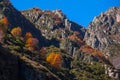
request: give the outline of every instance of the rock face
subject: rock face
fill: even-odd
[[[61,37],[63,38],[67,36],[66,32],[69,31],[67,32],[78,31],[81,33],[81,37],[83,40],[84,34],[84,29],[82,28],[83,27],[73,22],[68,20],[64,14],[63,14],[61,10],[57,10],[51,11],[47,10],[43,11],[38,8],[32,8],[34,9],[25,10],[20,12],[29,20],[30,20],[30,22],[34,24],[38,30],[39,29],[41,31],[42,35],[43,36],[48,39],[56,38],[57,37]]]
[[[104,52],[105,54],[109,59],[117,70],[114,71],[117,71],[118,69],[119,74],[117,75],[120,75],[119,68],[120,70],[120,61],[119,63],[120,59],[119,61],[120,57],[120,51],[119,53],[120,45],[120,7],[113,7],[111,8],[107,11],[100,14],[100,16],[94,18],[94,19],[90,24],[88,27],[88,30],[87,28],[84,40],[87,41],[85,42],[94,48],[96,48]]]
[[[94,19],[90,24],[88,27],[87,31],[86,32],[84,40],[85,40],[87,44],[88,44],[94,48],[97,48],[102,51],[108,48],[109,47],[111,46],[109,45],[120,44],[120,37],[119,39],[120,35],[120,21],[119,23],[120,8],[118,7],[113,7],[111,8],[107,11],[100,14],[100,16],[94,18]]]
[[[101,50],[102,50],[108,47],[109,45],[117,43],[120,43],[120,37],[119,39],[120,35],[119,33],[120,31],[120,21],[119,23],[120,8],[118,7],[113,7],[111,8],[107,11],[100,14],[100,16],[94,18],[94,19],[90,24],[88,27],[87,32],[86,30],[85,38],[84,38],[87,44],[91,45],[93,48],[97,48]]]
[[[67,19],[67,17],[63,14],[61,10],[57,10],[51,11],[47,10],[43,11],[41,9],[37,8],[34,8],[32,9],[21,11],[22,15],[23,15],[32,23],[36,26],[36,28],[40,30],[42,35],[43,36],[50,41],[45,44],[50,45],[55,45],[57,47],[61,47],[59,48],[64,49],[71,55],[73,55],[76,50],[80,48],[78,47],[77,47],[74,45],[73,44],[69,39],[68,41],[68,37],[75,32],[78,32],[79,33],[79,37],[82,41],[83,40],[85,33],[85,29],[81,26]],[[61,41],[58,40],[62,39],[61,40]]]

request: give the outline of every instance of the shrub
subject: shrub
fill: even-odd
[[[20,27],[15,27],[17,28],[13,28],[11,31],[11,34],[15,37],[20,37],[22,33],[22,31]]]
[[[0,28],[5,34],[8,28],[9,23],[7,17],[4,17],[4,18],[0,20]]]
[[[29,38],[33,38],[32,34],[29,32],[28,31],[25,35],[24,39],[25,41],[29,39]]]
[[[37,46],[38,48],[39,40],[36,38],[30,38],[26,40],[25,47],[29,49],[31,51],[32,51],[36,50]]]
[[[50,62],[50,65],[58,69],[60,69],[62,64],[62,59],[60,54],[58,53],[53,53],[53,52],[48,55],[50,56],[47,56],[46,60],[49,64]]]

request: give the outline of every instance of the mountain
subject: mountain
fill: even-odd
[[[118,80],[119,78],[119,72],[114,72],[116,71],[120,71],[118,70],[119,64],[118,66],[117,62],[119,59],[118,54],[119,56],[119,44],[118,46],[119,40],[119,35],[117,35],[118,27],[119,26],[116,27],[117,31],[114,33],[114,29],[112,32],[112,28],[109,32],[106,32],[104,36],[108,41],[107,43],[103,42],[107,40],[105,40],[101,41],[106,44],[98,44],[100,46],[94,46],[97,42],[100,43],[100,39],[96,42],[96,38],[94,41],[93,35],[95,35],[94,31],[95,31],[96,35],[100,35],[105,31],[102,29],[104,28],[98,27],[96,26],[100,25],[99,21],[103,19],[96,19],[91,23],[87,29],[86,29],[74,22],[69,20],[65,14],[60,10],[52,10],[54,11],[46,10],[42,10],[38,8],[34,8],[26,10],[20,11],[16,10],[9,0],[0,0],[0,66],[0,80],[109,80]],[[114,25],[119,25],[119,7],[115,7],[111,9],[104,13],[103,12],[102,18],[106,19],[101,23],[106,25],[103,27],[107,27],[111,28]],[[105,14],[111,15],[110,19],[105,17]],[[100,31],[103,31],[99,34],[97,32],[99,32],[97,28],[101,28]],[[117,38],[113,38],[112,35],[114,34]],[[112,55],[116,56],[118,57],[116,58],[112,57]],[[113,72],[108,72],[112,69]],[[95,25],[93,30],[93,24]],[[116,12],[117,14],[117,19],[116,16]],[[112,39],[116,39],[116,41],[114,40]],[[93,40],[92,42],[91,44],[91,40]],[[103,49],[104,47],[104,51],[102,51]],[[107,34],[110,33],[111,35]],[[110,53],[115,53],[115,55],[114,54]],[[106,56],[109,55],[108,57]]]
[[[108,10],[109,11],[103,12],[99,15],[101,16],[94,17],[94,19],[90,24],[88,27],[85,37],[87,43],[90,45],[95,48],[98,48],[102,50],[109,46],[109,45],[113,44],[117,43],[115,44],[119,43],[120,39],[119,41],[119,21],[117,20],[119,17],[120,12],[120,8],[118,7],[113,7]]]
[[[120,63],[119,65],[120,61],[119,63],[120,55],[119,51],[120,47],[120,8],[118,7],[113,7],[108,10],[109,11],[103,12],[101,13],[100,16],[95,17],[93,21],[92,21],[88,27],[87,31],[86,32],[84,40],[85,40],[87,44],[88,44],[94,48],[96,48],[100,50],[105,53],[105,54],[115,65],[119,70],[120,68]]]
[[[75,32],[75,31],[80,33],[80,35],[79,35],[82,40],[83,38],[85,33],[85,29],[81,26],[73,22],[68,20],[66,16],[63,14],[61,10],[57,10],[51,11],[47,10],[43,11],[41,9],[37,8],[35,8],[31,9],[22,11],[21,12],[26,18],[27,19],[33,24],[35,25],[37,29],[39,29],[44,37],[49,40],[56,39],[64,38],[67,37],[74,32]],[[57,45],[56,44],[55,41],[52,41],[48,43],[52,43],[52,44],[57,46],[61,46],[59,44]],[[55,43],[55,44],[53,44],[54,43]]]
[[[81,26],[67,19],[67,17],[63,14],[61,10],[57,10],[51,11],[47,10],[43,11],[41,9],[37,8],[35,8],[31,9],[22,11],[21,12],[26,18],[27,19],[36,26],[37,29],[41,31],[42,36],[43,36],[47,39],[49,40],[45,43],[47,44],[46,46],[50,45],[54,45],[54,46],[62,48],[60,49],[65,49],[66,47],[66,51],[71,55],[72,55],[76,52],[74,52],[76,48],[80,48],[77,46],[81,46],[79,45],[73,45],[73,41],[72,43],[69,39],[68,41],[68,37],[76,32],[77,33],[78,31],[78,35],[81,40],[83,40],[85,33],[85,29]]]

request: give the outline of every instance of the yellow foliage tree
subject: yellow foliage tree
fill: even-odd
[[[22,31],[20,27],[15,27],[17,28],[13,28],[11,31],[11,34],[15,37],[20,37],[22,33]]]
[[[25,41],[29,39],[29,38],[33,38],[32,34],[29,32],[28,31],[25,35],[24,40],[25,38]]]
[[[55,56],[55,53],[50,53],[48,57],[46,59],[47,62],[52,63],[53,60]]]
[[[56,67],[54,68],[60,69],[62,64],[62,59],[60,54],[58,53],[50,53],[48,57],[47,55],[46,61],[52,65],[50,66]]]

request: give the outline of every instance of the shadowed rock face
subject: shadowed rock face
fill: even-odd
[[[57,76],[48,70],[48,72],[44,72],[43,70],[47,70],[48,69],[44,66],[40,64],[38,66],[38,63],[29,59],[26,57],[21,56],[21,54],[11,53],[6,49],[1,46],[1,43],[0,46],[0,80],[50,80],[48,79],[55,80],[59,80],[59,78],[57,78]]]
[[[0,80],[20,80],[21,78],[20,79],[19,68],[18,61],[17,57],[16,57],[12,55],[6,50],[2,47],[1,46],[0,44]]]

